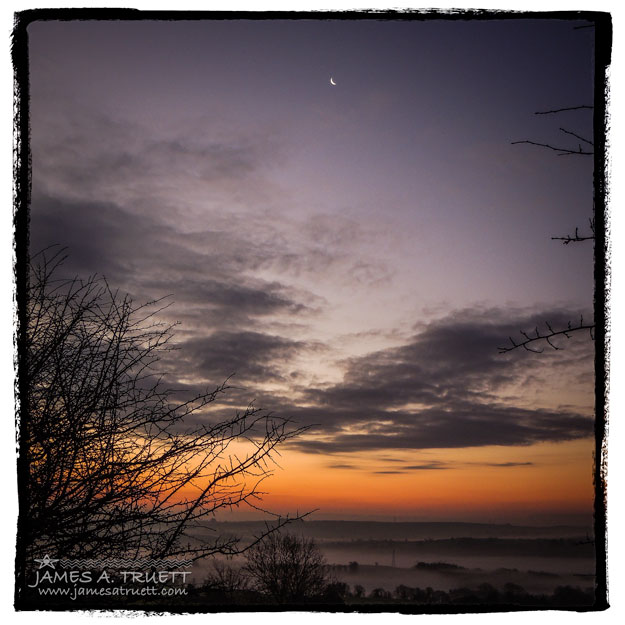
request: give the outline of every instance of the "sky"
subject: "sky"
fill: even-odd
[[[498,353],[521,330],[592,319],[593,284],[591,244],[562,245],[550,238],[586,229],[592,210],[592,160],[511,142],[526,140],[578,147],[560,126],[592,140],[591,114],[584,110],[537,116],[534,112],[594,102],[593,31],[580,23],[555,20],[442,21],[342,20],[39,22],[29,26],[32,154],[31,251],[56,243],[68,247],[67,275],[98,273],[140,302],[171,294],[167,320],[178,321],[176,357],[162,361],[172,385],[192,389],[222,383],[230,374],[235,388],[222,401],[219,414],[225,416],[254,399],[255,404],[312,428],[281,451],[280,469],[267,483],[266,504],[283,513],[318,508],[314,518],[534,521],[591,518],[593,501],[593,344],[585,334],[563,342],[559,351]]]

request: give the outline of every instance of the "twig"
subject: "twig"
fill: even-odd
[[[554,114],[566,111],[585,109],[592,109],[595,107],[588,105],[582,105],[578,106],[572,107],[567,107],[558,109],[542,111],[537,111],[533,114],[537,115]]]
[[[579,236],[578,228],[576,227],[574,236],[568,235],[561,237],[551,237],[552,240],[562,240],[564,245],[568,245],[569,243],[590,240],[595,240],[595,226],[594,219],[590,217],[589,223],[592,235],[586,236]]]
[[[567,134],[571,135],[592,146],[594,146],[593,142],[584,138],[577,134],[564,128],[560,127],[560,131],[561,131]]]
[[[552,240],[562,240],[564,245],[567,245],[573,242],[579,242],[587,240],[594,240],[596,235],[583,236],[579,236],[578,228],[576,227],[574,236],[568,235],[561,237],[551,237]]]
[[[511,143],[512,145],[519,144],[523,144],[523,143],[537,146],[546,148],[558,152],[558,155],[592,155],[595,153],[591,151],[584,151],[579,145],[578,150],[574,150],[569,148],[565,148],[553,146],[549,144],[541,143],[529,140],[512,141]]]

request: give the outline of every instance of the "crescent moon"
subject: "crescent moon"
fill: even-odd
[[[333,79],[334,78],[330,77],[330,84],[332,85],[336,85],[336,84]]]

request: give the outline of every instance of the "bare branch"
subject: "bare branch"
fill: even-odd
[[[586,236],[580,236],[577,226],[575,229],[575,234],[572,236],[568,235],[561,237],[551,237],[552,240],[561,240],[565,246],[574,242],[580,242],[588,240],[595,240],[594,227],[594,220],[591,220],[591,227],[593,234]]]
[[[571,131],[561,127],[560,131],[566,134],[568,134],[577,138],[584,142],[590,144],[588,145],[594,146],[593,142],[582,137],[574,132]]]
[[[522,330],[520,332],[524,340],[516,341],[510,337],[511,346],[499,347],[499,353],[506,353],[522,347],[527,351],[538,353],[544,352],[543,348],[536,348],[535,345],[539,344],[546,345],[554,350],[562,349],[557,343],[552,340],[556,337],[563,336],[568,339],[572,332],[588,329],[591,339],[594,339],[594,324],[584,324],[582,316],[577,326],[572,326],[569,321],[567,329],[554,330],[550,324],[546,322],[547,332],[542,335],[537,327],[532,337]],[[512,144],[528,144],[554,151],[559,156],[590,156],[595,153],[591,150],[583,148],[580,142],[575,148],[555,146],[551,144],[529,140],[513,141]],[[589,218],[589,224],[592,235],[581,235],[577,226],[574,235],[551,237],[552,240],[562,241],[564,245],[576,242],[581,242],[595,239],[595,225],[594,218]],[[585,105],[561,108],[535,112],[536,115],[558,114],[566,111],[593,110],[593,106]],[[576,132],[560,127],[560,131],[592,147],[594,143]]]
[[[537,111],[533,114],[538,115],[555,114],[566,111],[578,110],[583,109],[587,109],[592,110],[594,107],[590,105],[580,105],[573,107],[566,107],[557,109],[542,111]]]
[[[589,324],[584,322],[583,316],[581,316],[578,325],[573,326],[569,321],[566,329],[554,330],[548,321],[545,324],[547,328],[547,333],[541,333],[537,327],[532,335],[522,330],[520,332],[524,339],[523,341],[516,341],[509,337],[512,346],[503,346],[498,348],[500,354],[507,353],[519,348],[536,353],[541,353],[545,350],[534,347],[537,343],[542,342],[555,350],[560,350],[564,348],[557,346],[552,340],[554,337],[563,336],[568,339],[571,338],[571,333],[583,330],[589,330],[590,336],[594,341],[594,334],[595,324]]]
[[[29,562],[49,552],[58,557],[168,557],[180,554],[191,560],[218,553],[235,554],[244,549],[236,538],[218,536],[206,542],[197,532],[204,520],[219,510],[249,505],[256,509],[263,494],[259,487],[274,469],[279,445],[307,429],[253,406],[225,421],[209,421],[209,408],[229,387],[227,381],[217,388],[201,391],[182,402],[173,400],[174,392],[154,370],[162,355],[172,349],[172,325],[158,322],[155,316],[169,305],[163,298],[140,306],[111,288],[103,277],[59,279],[55,276],[64,258],[64,250],[41,254],[32,262],[27,309],[27,355],[22,373],[28,381],[22,432],[26,439],[28,478],[20,524]],[[203,424],[189,427],[188,417],[204,417]],[[288,516],[279,525],[292,521]]]
[[[511,142],[512,145],[519,144],[528,144],[552,150],[558,153],[559,156],[574,155],[578,155],[589,156],[594,154],[594,152],[585,150],[579,145],[577,149],[573,149],[564,147],[558,147],[548,144],[537,142],[530,140],[522,140],[518,141]]]

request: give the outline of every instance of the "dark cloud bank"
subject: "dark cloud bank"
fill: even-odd
[[[332,453],[368,450],[450,448],[491,445],[526,445],[542,441],[563,441],[593,435],[592,416],[562,403],[543,410],[528,400],[529,394],[542,387],[549,387],[556,372],[592,387],[592,341],[585,335],[562,341],[566,350],[533,354],[521,350],[503,355],[497,351],[510,337],[548,322],[554,327],[565,327],[571,313],[561,309],[544,310],[479,308],[453,312],[441,319],[416,325],[412,336],[402,345],[343,361],[344,379],[339,383],[304,388],[295,386],[292,397],[262,391],[266,383],[299,379],[293,360],[304,351],[331,347],[281,336],[266,320],[273,315],[301,324],[323,304],[314,294],[250,276],[243,269],[257,266],[263,255],[274,258],[279,252],[238,243],[234,232],[225,233],[221,239],[210,232],[183,235],[149,215],[134,214],[112,203],[64,200],[42,195],[33,198],[36,211],[31,240],[33,251],[55,241],[69,246],[68,272],[81,274],[100,273],[141,301],[172,292],[176,302],[175,315],[182,322],[177,356],[162,363],[168,367],[168,379],[196,377],[216,385],[232,374],[246,388],[226,398],[225,407],[240,404],[244,396],[267,409],[312,427],[308,435],[291,444],[308,453]],[[432,470],[446,467],[424,464],[413,470]]]
[[[509,335],[544,324],[545,319],[558,326],[566,325],[569,316],[564,311],[554,310],[531,314],[495,309],[457,311],[440,320],[422,326],[409,343],[400,347],[383,350],[348,361],[344,381],[331,387],[307,389],[306,400],[318,408],[295,409],[295,415],[304,420],[315,420],[324,439],[298,441],[297,447],[312,452],[354,451],[390,448],[403,449],[451,448],[490,445],[526,445],[541,441],[564,441],[592,435],[594,422],[589,415],[566,409],[543,409],[525,406],[523,394],[538,377],[543,385],[550,385],[554,361],[561,367],[568,363],[572,373],[584,373],[592,380],[592,342],[586,335],[566,342],[566,351],[536,354],[521,351],[503,355],[496,348],[505,343]],[[507,394],[504,400],[500,394],[507,388],[514,388],[518,394]],[[420,465],[419,469],[443,468],[437,465]],[[346,431],[346,426],[356,427],[356,433]]]
[[[559,309],[532,315],[502,310],[463,310],[423,326],[406,345],[382,350],[345,362],[345,376],[340,383],[317,387],[297,388],[292,397],[262,391],[263,384],[277,379],[292,356],[312,346],[264,334],[247,332],[218,334],[207,340],[190,341],[189,351],[199,369],[215,374],[225,362],[232,369],[238,365],[258,404],[312,427],[308,435],[295,440],[292,445],[303,452],[328,454],[393,449],[409,450],[497,445],[508,446],[571,440],[593,435],[594,422],[590,412],[557,403],[546,409],[532,403],[531,394],[536,385],[550,388],[558,370],[567,369],[566,379],[584,379],[590,394],[592,387],[592,342],[585,334],[566,340],[565,350],[535,354],[522,351],[499,355],[497,347],[522,328],[532,328],[545,319],[560,326],[568,321],[567,314]],[[437,462],[423,462],[400,470],[435,470],[453,468]],[[500,463],[491,466],[504,467],[526,465],[530,463]],[[337,464],[337,468],[349,468],[349,464]]]

